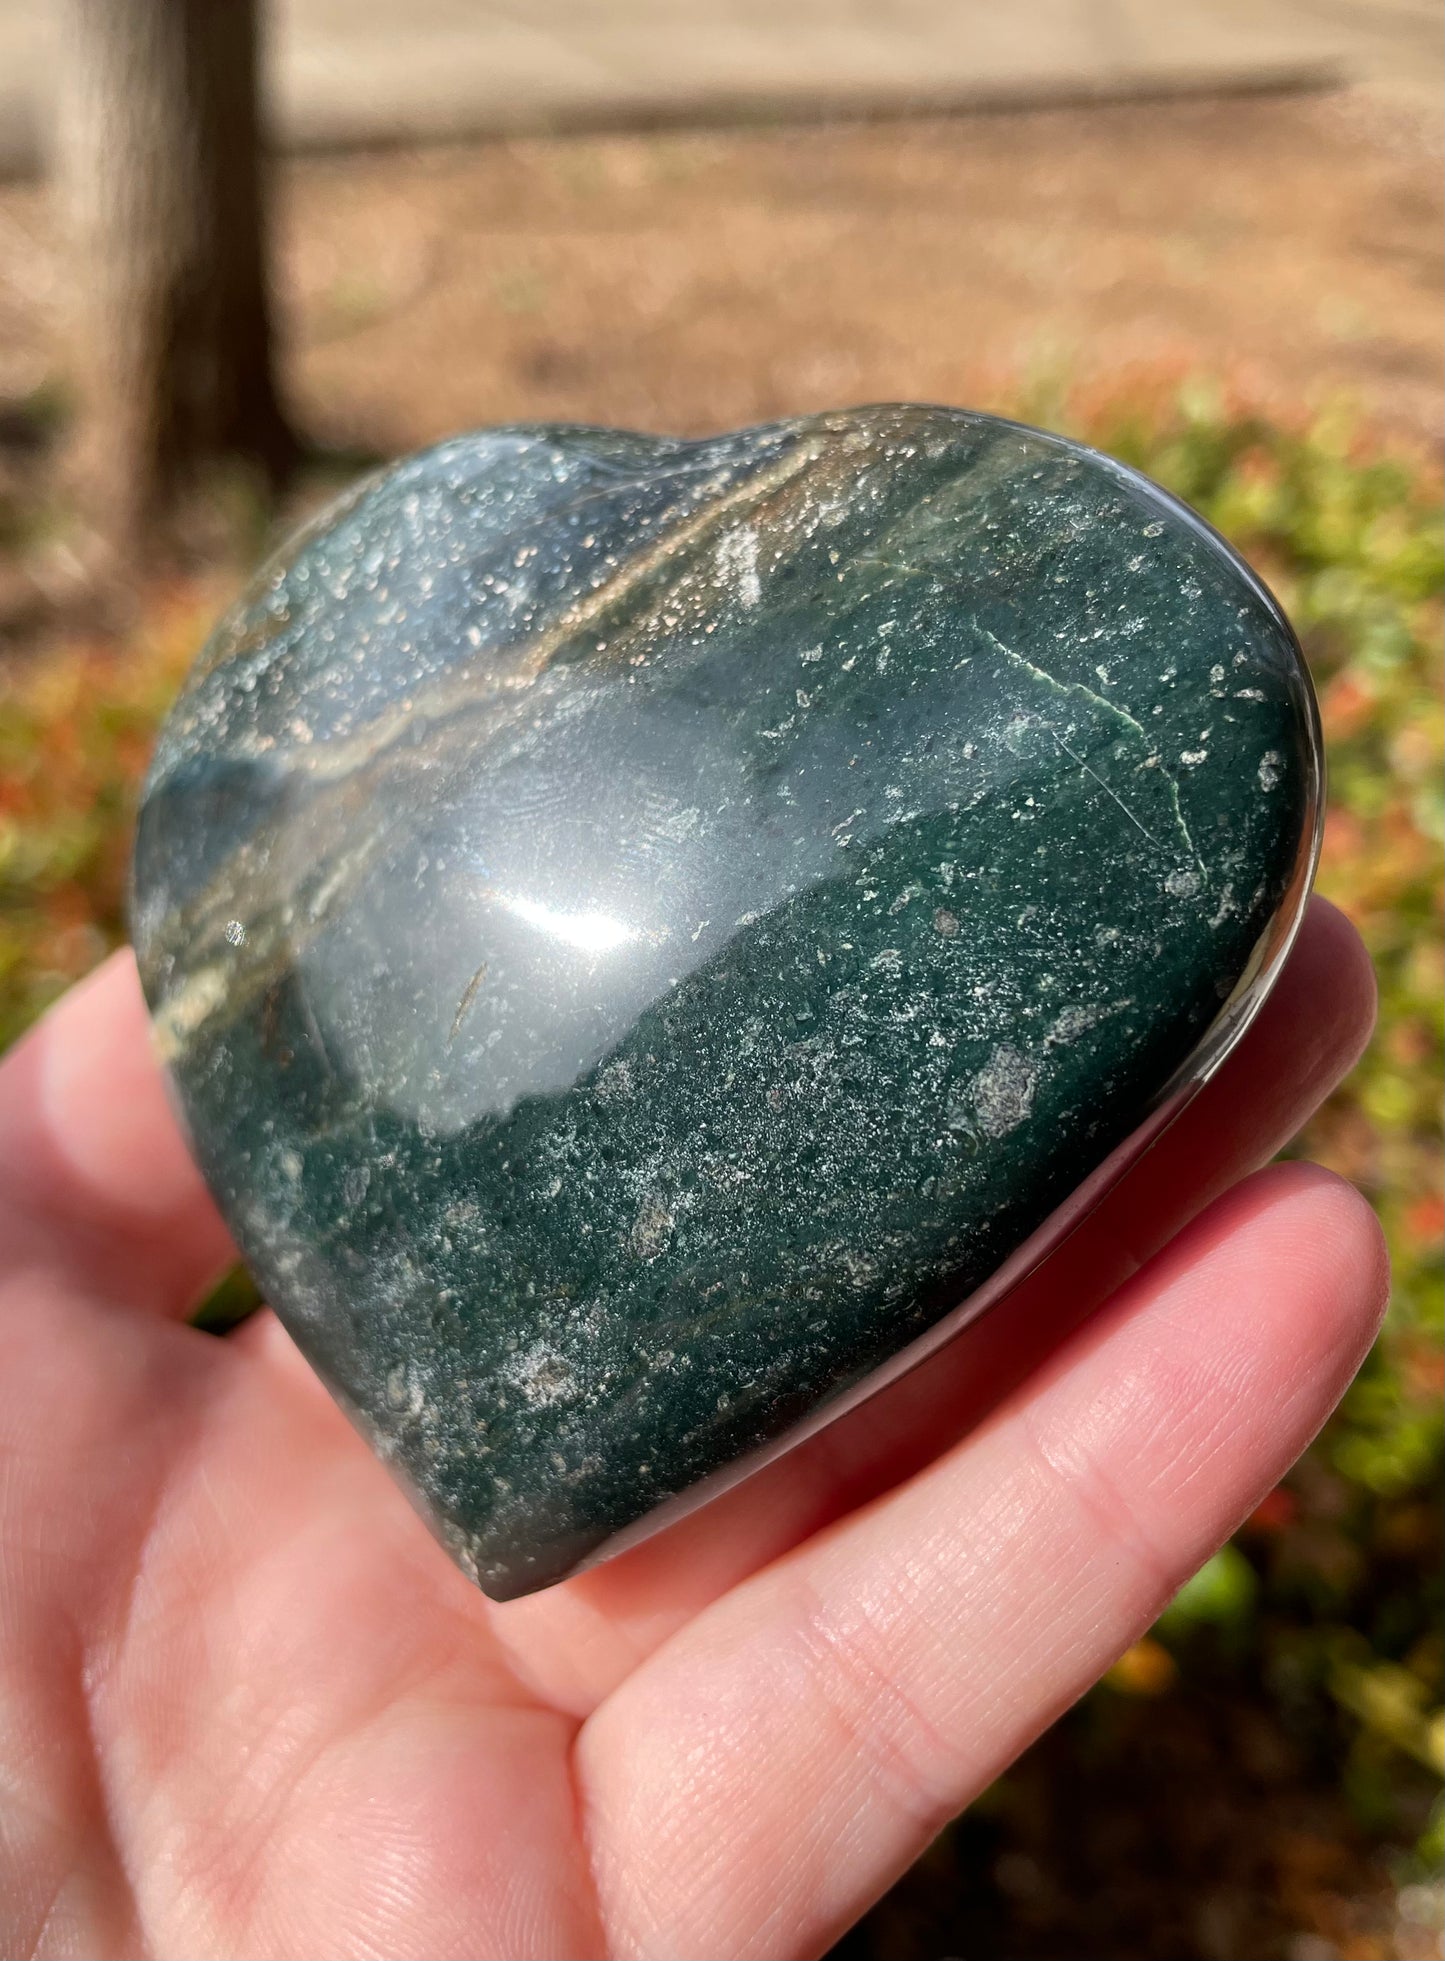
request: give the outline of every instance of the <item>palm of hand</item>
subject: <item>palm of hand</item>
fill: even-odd
[[[76,992],[0,1071],[0,1613],[4,1951],[41,1955],[792,1955],[818,1952],[870,1903],[937,1829],[1110,1663],[1301,1450],[1368,1345],[1384,1289],[1378,1232],[1350,1189],[1302,1165],[1261,1173],[1216,1198],[1272,1153],[1354,1057],[1368,1027],[1370,983],[1357,940],[1320,907],[1264,1017],[1218,1079],[1045,1271],[947,1353],[729,1496],[611,1565],[551,1592],[498,1609],[453,1571],[266,1312],[221,1342],[178,1320],[226,1256],[226,1241],[167,1114],[128,957]]]

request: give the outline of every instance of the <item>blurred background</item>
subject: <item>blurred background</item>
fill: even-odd
[[[1321,884],[1361,925],[1381,972],[1381,1023],[1366,1061],[1297,1147],[1358,1180],[1384,1215],[1396,1269],[1391,1317],[1378,1349],[1327,1433],[1143,1642],[934,1848],[836,1952],[847,1960],[1406,1961],[1439,1954],[1442,1918],[1441,1343],[1441,18],[1425,0],[709,0],[0,0],[0,1045],[121,938],[129,820],[154,728],[216,612],[274,535],[375,459],[475,424],[555,417],[690,433],[858,401],[911,398],[990,408],[1084,436],[1140,465],[1202,509],[1270,579],[1301,630],[1324,704],[1332,787]]]

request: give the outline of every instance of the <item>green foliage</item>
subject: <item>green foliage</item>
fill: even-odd
[[[15,1039],[65,988],[125,938],[124,903],[134,798],[155,731],[204,632],[212,609],[204,590],[180,589],[154,595],[149,613],[129,644],[118,647],[100,640],[66,642],[38,654],[30,664],[0,669],[0,1049]]]
[[[1258,1591],[1258,1579],[1252,1563],[1233,1545],[1225,1545],[1180,1590],[1157,1624],[1160,1633],[1181,1632],[1195,1625],[1235,1626],[1250,1619]]]
[[[1361,927],[1380,975],[1380,1020],[1369,1054],[1296,1146],[1358,1182],[1381,1212],[1395,1277],[1387,1328],[1341,1411],[1292,1477],[1176,1601],[1132,1667],[1114,1671],[1108,1693],[1168,1694],[1175,1675],[1221,1668],[1262,1688],[1327,1757],[1365,1824],[1429,1854],[1443,1827],[1428,1795],[1441,1763],[1440,1519],[1432,1494],[1442,1455],[1441,1083],[1442,1079],[1442,912],[1441,517],[1436,486],[1423,470],[1370,449],[1337,413],[1296,429],[1191,389],[1170,402],[1033,405],[1032,419],[1061,423],[1146,470],[1202,511],[1265,574],[1299,628],[1320,689],[1332,776],[1320,885]],[[66,643],[0,678],[0,1047],[124,935],[125,868],[135,791],[152,733],[215,609],[217,590],[194,587],[157,593],[128,645]],[[215,1326],[232,1321],[248,1304],[242,1282],[210,1306]]]
[[[1269,580],[1299,630],[1320,693],[1330,773],[1326,834],[1318,884],[1359,925],[1373,956],[1380,987],[1379,1023],[1366,1057],[1293,1148],[1350,1176],[1370,1197],[1385,1224],[1394,1275],[1387,1326],[1343,1407],[1301,1466],[1256,1514],[1222,1569],[1217,1559],[1177,1600],[1158,1629],[1187,1667],[1203,1642],[1218,1656],[1220,1580],[1247,1563],[1255,1584],[1237,1583],[1230,1596],[1253,1624],[1245,1665],[1338,1753],[1341,1780],[1365,1825],[1409,1838],[1420,1789],[1411,1765],[1437,1780],[1445,1765],[1438,1483],[1445,1433],[1442,1352],[1442,1004],[1445,994],[1441,843],[1445,835],[1445,749],[1441,697],[1441,604],[1445,556],[1438,488],[1420,469],[1368,450],[1338,411],[1297,430],[1223,407],[1207,388],[1193,388],[1169,408],[1096,418],[1090,438],[1138,465],[1199,509]],[[1441,1826],[1437,1808],[1419,1844],[1422,1858]]]

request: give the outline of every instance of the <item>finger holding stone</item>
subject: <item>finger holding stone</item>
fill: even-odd
[[[1259,1174],[1197,1221],[978,1432],[897,1491],[799,1547],[699,1615],[597,1710],[578,1738],[577,1774],[605,1918],[619,1949],[634,1954],[763,1956],[820,1952],[922,1849],[929,1839],[1113,1661],[1306,1446],[1349,1380],[1377,1327],[1387,1277],[1379,1228],[1358,1194],[1315,1167],[1287,1166]]]
[[[237,1256],[183,1138],[149,1042],[149,1023],[130,952],[124,950],[69,992],[0,1064],[0,1263],[11,1268],[42,1266],[120,1305],[182,1315]]]

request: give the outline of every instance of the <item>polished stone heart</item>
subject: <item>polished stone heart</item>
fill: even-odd
[[[1258,581],[1200,521],[1130,470],[1070,443],[974,414],[892,406],[800,419],[697,443],[574,427],[508,428],[448,442],[360,486],[269,565],[205,650],[161,737],[138,826],[133,917],[145,986],[201,1164],[246,1257],[295,1338],[474,1578],[497,1598],[545,1585],[644,1530],[919,1355],[1037,1258],[1224,1050],[1277,966],[1307,885],[1319,776],[1313,702],[1290,630]]]

